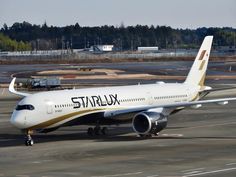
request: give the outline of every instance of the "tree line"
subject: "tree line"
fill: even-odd
[[[0,51],[27,51],[31,50],[31,46],[30,43],[25,42],[21,41],[18,42],[15,40],[10,39],[9,37],[4,35],[1,32],[0,34]]]
[[[168,26],[148,26],[144,25],[128,26],[126,27],[122,24],[118,27],[113,26],[87,27],[83,27],[78,24],[61,27],[52,26],[48,26],[46,22],[42,25],[37,25],[26,22],[18,23],[18,22],[9,27],[5,23],[0,30],[1,35],[7,36],[9,37],[5,37],[5,41],[11,39],[19,44],[20,43],[25,45],[24,49],[41,50],[68,49],[74,48],[75,49],[89,48],[91,45],[112,44],[114,45],[116,50],[135,50],[139,46],[157,46],[160,48],[166,48],[170,49],[179,48],[195,48],[199,46],[206,35],[214,35],[214,46],[235,46],[236,29],[227,27],[223,28],[204,28],[206,27],[195,29],[174,29]],[[0,50],[18,50],[23,48],[19,47],[9,47],[9,45],[0,45]]]

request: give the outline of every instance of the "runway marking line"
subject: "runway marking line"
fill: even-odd
[[[192,174],[181,176],[184,177],[189,177],[198,176],[210,174],[218,173],[223,172],[236,170],[236,167],[232,168],[229,168],[217,170],[205,172],[201,172],[196,174]]]
[[[229,122],[225,123],[217,124],[209,125],[197,126],[191,127],[187,127],[181,129],[191,129],[200,128],[211,127],[225,125],[236,124],[236,122]]]
[[[91,176],[94,177],[114,177],[125,176],[136,175],[144,173],[142,172],[133,172],[135,173],[130,173],[118,174],[110,175],[96,176]]]
[[[40,164],[42,162],[38,161],[35,161],[31,163],[35,164]]]
[[[199,171],[195,170],[197,171],[193,171],[185,173],[185,175],[189,175],[199,173],[203,172],[201,171],[197,170]]]
[[[184,135],[182,134],[161,134],[161,136],[168,136],[181,137]]]
[[[227,166],[236,165],[236,163],[229,163],[227,164],[225,165]]]
[[[191,169],[180,171],[184,173],[185,173],[193,171],[204,170],[206,168],[197,168],[193,169]]]
[[[149,177],[158,177],[160,175],[152,175],[150,176],[146,176]]]

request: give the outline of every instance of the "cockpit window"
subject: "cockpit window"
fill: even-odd
[[[35,109],[33,105],[17,105],[16,109],[17,111],[24,110],[34,110]]]

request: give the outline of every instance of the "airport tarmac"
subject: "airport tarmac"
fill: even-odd
[[[236,177],[236,102],[223,106],[212,104],[203,107],[199,109],[187,109],[170,117],[169,120],[168,128],[161,132],[160,136],[147,139],[141,139],[136,136],[129,124],[118,127],[110,127],[109,135],[93,138],[88,137],[85,132],[86,126],[69,127],[63,128],[48,134],[36,134],[33,136],[36,144],[32,147],[27,147],[23,145],[24,137],[20,132],[9,123],[11,113],[15,106],[17,100],[11,99],[0,100],[0,176],[33,177],[55,177],[70,176],[93,177],[155,177],[159,176],[168,177],[172,176],[187,177],[197,176],[204,177],[209,176],[220,177],[224,176],[231,177]],[[227,95],[236,96],[236,90],[220,92],[212,96],[221,97]]]
[[[32,75],[34,76],[37,72],[46,71],[75,69],[82,68],[101,69],[120,70],[124,72],[120,75],[129,74],[147,74],[157,76],[157,77],[150,78],[144,79],[136,78],[132,78],[128,80],[128,84],[147,83],[152,83],[158,81],[165,81],[165,78],[159,77],[158,76],[179,76],[179,78],[186,76],[193,62],[194,61],[171,61],[167,62],[151,62],[113,63],[72,64],[41,64],[19,65],[0,65],[0,84],[10,83],[12,77],[17,77],[17,80],[23,79],[29,79]],[[210,61],[208,67],[207,76],[235,76],[236,68],[236,62],[232,62],[228,61],[220,62]],[[114,78],[108,79],[88,79],[71,79],[61,80],[62,84],[75,84],[80,85],[89,84],[87,85],[96,84],[105,84],[122,85],[127,84],[127,79],[121,79],[123,78],[115,79]],[[207,83],[212,83],[216,84],[221,82],[221,78],[216,77],[213,79],[207,80]],[[235,78],[228,79],[224,78],[224,83],[230,83],[233,79],[236,83]],[[168,82],[176,82],[176,78],[172,79],[168,79]],[[177,82],[182,82],[184,79],[178,79]],[[55,77],[58,75],[51,75]]]

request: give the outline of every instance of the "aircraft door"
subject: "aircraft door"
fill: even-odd
[[[52,102],[47,100],[46,103],[46,110],[47,114],[52,114],[53,112],[53,103]]]
[[[147,101],[149,105],[152,105],[154,101],[153,98],[152,94],[149,92],[147,92]]]
[[[53,113],[53,109],[52,105],[47,105],[47,114],[52,114]]]

